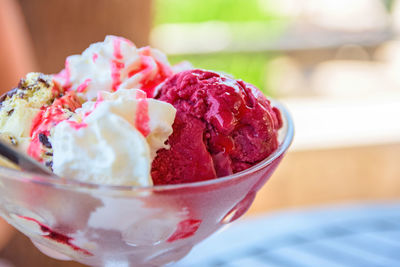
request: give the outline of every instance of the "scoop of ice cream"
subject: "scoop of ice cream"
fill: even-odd
[[[214,72],[201,70],[189,70],[177,74],[166,80],[156,95],[157,99],[171,103],[177,110],[176,118],[173,127],[173,134],[169,137],[168,142],[170,149],[161,149],[152,163],[152,176],[154,184],[173,184],[199,181],[224,176],[244,170],[268,157],[278,147],[277,132],[282,123],[278,109],[274,108],[258,89],[251,85]]]
[[[19,150],[23,152],[26,152],[30,142],[31,130],[33,121],[43,106],[51,105],[56,98],[61,96],[63,92],[62,88],[53,83],[51,77],[40,73],[28,73],[26,78],[21,80],[17,88],[15,88],[9,92],[1,99],[0,120],[0,134],[3,140],[9,141],[12,144]]]
[[[86,182],[103,184],[148,186],[152,184],[150,173],[151,162],[157,150],[166,147],[164,143],[172,132],[172,126],[175,116],[175,110],[173,106],[165,102],[147,98],[144,91],[133,89],[119,89],[116,93],[100,92],[96,101],[90,101],[83,104],[82,108],[76,110],[76,114],[69,119],[61,122],[55,126],[50,138],[53,151],[53,171],[58,175]]]
[[[85,97],[89,100],[93,100],[97,96],[97,92],[102,91],[114,92],[120,88],[136,88],[141,89],[146,92],[149,97],[153,96],[154,89],[157,85],[168,77],[172,75],[172,70],[167,60],[166,56],[159,51],[148,47],[144,47],[139,49],[131,42],[125,38],[113,36],[107,36],[104,41],[92,44],[80,55],[69,56],[66,60],[64,70],[53,77],[67,90],[75,90],[80,95]]]

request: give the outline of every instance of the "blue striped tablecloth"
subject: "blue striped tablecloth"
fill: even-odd
[[[271,266],[393,266],[400,266],[400,202],[391,202],[389,203],[371,203],[351,204],[336,206],[327,206],[309,209],[278,212],[252,219],[242,219],[206,240],[194,248],[190,254],[178,263],[171,266],[177,267],[190,266],[208,266],[239,267],[246,266],[258,267]]]

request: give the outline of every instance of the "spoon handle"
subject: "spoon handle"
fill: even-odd
[[[54,174],[48,169],[33,159],[18,151],[9,145],[5,143],[2,141],[0,141],[0,154],[12,162],[19,166],[22,170],[41,174],[50,175],[54,176]]]

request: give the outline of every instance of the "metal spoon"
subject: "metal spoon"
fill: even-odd
[[[2,141],[0,141],[0,154],[12,162],[19,166],[22,170],[36,173],[48,175],[55,176],[51,171],[41,164],[30,157],[22,153],[15,149],[11,146]]]

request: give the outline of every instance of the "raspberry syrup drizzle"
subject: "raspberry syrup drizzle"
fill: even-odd
[[[33,134],[31,130],[31,141],[28,147],[27,154],[40,161],[42,161],[41,156],[42,151],[41,144],[39,140],[38,134]],[[44,110],[41,110],[38,115],[34,118],[32,126],[40,124],[40,121],[42,121]],[[43,133],[47,136],[49,135],[49,131],[44,131]],[[36,127],[32,127],[32,129],[34,128],[38,128]]]
[[[78,130],[82,128],[84,128],[88,126],[87,123],[83,122],[79,122],[81,123],[74,121],[67,121],[67,122],[70,126],[76,130]]]
[[[76,90],[78,93],[82,93],[86,91],[84,90],[86,90],[88,86],[91,81],[91,79],[89,78],[87,79],[83,82],[83,83],[78,86]]]
[[[103,96],[99,91],[97,94],[97,98],[95,103],[94,105],[94,109],[97,108],[98,105],[104,100]]]
[[[88,111],[84,114],[81,122],[73,121],[67,121],[67,122],[70,126],[76,130],[87,127],[89,125],[85,122],[84,121],[86,117],[87,117],[98,107],[99,103],[100,103],[104,100],[103,97],[100,92],[98,92],[96,101],[94,104],[92,109]]]
[[[88,251],[73,244],[71,243],[74,239],[58,232],[54,231],[49,227],[41,223],[35,219],[30,217],[22,216],[17,216],[19,217],[26,220],[31,221],[37,224],[45,235],[42,235],[42,237],[49,239],[54,241],[68,246],[72,248],[73,250],[81,252],[86,255],[90,256],[94,255]]]
[[[123,57],[121,53],[121,42],[120,38],[116,38],[114,39],[113,40],[113,49],[114,47],[113,55],[115,58],[121,60]]]
[[[98,57],[98,54],[96,53],[94,53],[92,57],[93,63],[95,63]]]
[[[146,137],[150,132],[149,122],[150,120],[148,112],[148,102],[145,93],[141,91],[137,91],[136,98],[138,101],[135,119],[135,125],[138,130]]]
[[[123,59],[123,57],[121,53],[121,49],[120,44],[121,46],[121,41],[118,37],[113,40],[113,55],[115,59],[111,60],[111,70],[112,86],[112,90],[113,92],[117,91],[118,88],[121,83],[121,76],[120,78],[121,70],[125,67],[124,63],[119,61]]]
[[[41,155],[43,150],[42,145],[39,138],[39,134],[43,134],[47,137],[50,133],[50,129],[64,119],[62,115],[64,114],[60,106],[54,108],[50,107],[45,108],[40,111],[33,120],[30,135],[31,137],[31,141],[29,145],[27,153],[34,158],[40,161],[42,161]]]
[[[52,82],[53,82],[53,86],[51,90],[53,97],[56,98],[60,97],[61,94],[65,92],[64,91],[58,83],[58,82],[53,79]]]
[[[139,50],[140,60],[140,64],[139,68],[131,71],[128,75],[129,78],[137,74],[141,74],[140,86],[141,90],[145,91],[148,97],[153,97],[155,88],[163,81],[167,78],[173,74],[171,68],[160,62],[154,57],[152,56],[150,47],[144,47]],[[154,75],[154,70],[156,67],[156,72]]]
[[[113,92],[117,91],[118,88],[121,83],[120,74],[121,71],[124,67],[124,63],[116,61],[117,60],[112,60],[111,63],[111,68],[112,86],[112,90]]]
[[[78,99],[74,91],[70,91],[65,95],[55,101],[51,106],[43,107],[35,117],[32,122],[30,133],[31,141],[28,148],[27,153],[34,158],[42,162],[42,155],[43,149],[42,144],[40,141],[39,135],[42,134],[46,136],[49,136],[51,128],[55,127],[60,122],[68,118],[65,113],[64,109],[69,109],[72,111],[82,106]]]
[[[66,90],[69,90],[71,87],[71,79],[70,66],[67,58],[65,61],[65,67],[62,71],[55,75],[58,78],[62,79],[63,81],[62,87]]]
[[[84,116],[83,120],[91,114],[98,106],[104,99],[102,94],[99,91],[97,94],[97,98],[95,104],[94,102],[93,108],[85,113]]]
[[[81,103],[78,98],[75,92],[76,91],[69,91],[62,97],[55,100],[52,105],[53,107],[58,106],[59,106],[63,108],[70,109],[71,111],[75,111],[76,109],[81,107]]]

